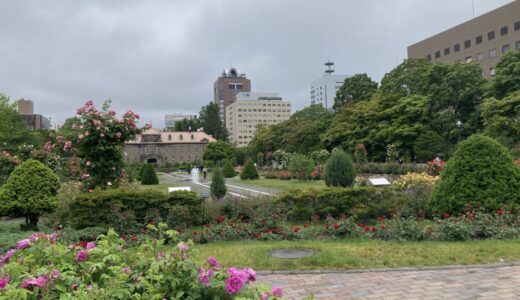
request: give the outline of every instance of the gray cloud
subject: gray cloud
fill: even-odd
[[[40,1],[22,0],[0,0],[0,92],[9,95],[12,99],[29,98],[35,102],[35,108],[39,113],[55,116],[60,121],[75,114],[75,109],[91,98],[99,105],[105,99],[111,99],[117,112],[132,109],[140,113],[144,122],[152,119],[154,126],[163,126],[163,114],[178,112],[198,112],[201,106],[212,100],[212,84],[221,71],[232,63],[251,78],[253,90],[278,92],[284,97],[293,101],[295,109],[299,109],[309,104],[309,83],[323,74],[323,62],[329,58],[335,62],[337,73],[353,74],[365,72],[377,80],[406,58],[406,46],[472,18],[472,0],[441,0],[437,1],[391,0],[356,1],[348,0],[234,0],[118,1],[90,0],[77,1],[57,0]],[[511,1],[509,0],[474,0],[477,16]]]

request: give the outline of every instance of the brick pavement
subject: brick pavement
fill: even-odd
[[[383,299],[387,300],[398,299],[417,299],[421,300],[440,299],[520,299],[520,265],[514,264],[512,265],[498,265],[463,267],[450,267],[421,270],[409,268],[379,271],[375,270],[365,272],[353,271],[322,273],[266,274],[259,275],[259,282],[282,286],[284,290],[284,296],[290,299],[301,299],[312,294],[317,299]]]

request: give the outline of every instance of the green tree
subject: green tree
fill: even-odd
[[[221,169],[219,168],[215,168],[212,176],[211,191],[212,196],[219,200],[223,198],[226,194],[227,193],[227,189],[225,183],[225,179]]]
[[[288,167],[288,170],[297,178],[301,180],[306,180],[310,178],[310,175],[313,170],[315,166],[313,161],[311,159],[304,155],[300,154],[296,154],[291,157]]]
[[[365,73],[352,76],[345,79],[343,84],[337,92],[334,100],[333,109],[337,111],[341,109],[347,102],[352,102],[365,101],[371,99],[375,94],[377,92],[378,86],[377,82],[374,81]]]
[[[325,165],[324,172],[324,176],[325,182],[327,186],[347,187],[353,185],[356,175],[355,165],[349,155],[347,155],[344,151],[340,150],[335,150]]]
[[[434,159],[437,155],[441,153],[446,154],[449,150],[448,145],[442,136],[433,131],[429,130],[418,136],[413,146],[414,151],[416,155],[416,159],[423,162]]]
[[[245,180],[249,179],[253,180],[254,179],[258,179],[259,177],[258,173],[255,166],[254,165],[253,161],[249,159],[250,160],[247,160],[242,171],[240,175],[241,180]]]
[[[159,183],[159,181],[157,175],[153,166],[149,164],[148,164],[143,167],[143,170],[141,178],[141,184],[144,185],[155,185]]]
[[[196,117],[192,118],[185,118],[179,121],[175,122],[175,124],[173,130],[178,132],[185,131],[195,131],[199,128],[201,127],[200,124],[199,119]]]
[[[507,97],[500,100],[494,98],[486,99],[481,107],[481,118],[484,125],[484,133],[496,139],[508,147],[512,147],[520,142],[520,91],[509,94]]]
[[[231,178],[236,176],[236,174],[235,170],[232,165],[230,161],[227,161],[224,166],[223,171],[223,175],[227,178]]]
[[[26,144],[38,146],[42,146],[43,141],[40,135],[35,131],[27,129],[25,124],[17,110],[17,102],[10,104],[7,96],[0,94],[0,149],[15,150],[19,145]]]
[[[396,94],[404,96],[414,94],[423,95],[427,95],[428,77],[433,64],[426,59],[421,58],[421,59],[412,58],[406,60],[384,76],[381,82],[380,91],[383,95]]]
[[[447,162],[447,166],[441,174],[440,182],[435,185],[431,201],[432,210],[442,213],[458,214],[463,213],[466,204],[470,203],[474,207],[480,207],[494,211],[504,205],[516,206],[520,204],[520,169],[515,164],[508,150],[492,138],[481,135],[473,135],[466,140],[460,143],[451,159]]]
[[[0,194],[0,211],[1,215],[16,216],[24,216],[26,219],[26,225],[30,228],[37,229],[37,224],[41,215],[46,212],[52,212],[57,205],[57,200],[56,196],[60,187],[60,181],[57,175],[56,176],[50,168],[35,160],[29,159],[18,166],[10,175]]]
[[[228,142],[224,141],[218,141],[209,143],[204,151],[203,156],[204,161],[211,161],[215,164],[225,159],[233,159],[235,156],[235,147]]]
[[[227,140],[228,133],[224,126],[224,125],[220,118],[219,108],[217,104],[212,102],[207,105],[202,107],[199,116],[199,121],[202,128],[204,132],[212,136],[216,139],[221,140]]]
[[[493,79],[493,89],[496,97],[499,99],[506,97],[509,94],[516,91],[520,91],[520,51],[513,51],[504,55],[501,59],[496,66],[496,74]]]

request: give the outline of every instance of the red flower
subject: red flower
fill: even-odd
[[[135,236],[131,236],[131,241],[137,241],[137,237]]]
[[[359,223],[361,224],[357,224],[358,227],[364,228],[367,226],[365,224]]]
[[[80,241],[76,243],[75,246],[85,248],[87,247],[87,243],[83,241]]]
[[[341,226],[340,225],[336,223],[335,225],[334,223],[334,229],[338,230],[337,229]]]
[[[296,233],[300,231],[300,228],[298,227],[294,227],[292,230],[292,232]]]
[[[219,223],[220,221],[220,223],[224,222],[225,218],[225,217],[222,216],[217,219]]]
[[[373,233],[374,231],[375,233],[376,229],[375,227],[371,227],[370,229]]]
[[[376,219],[380,222],[384,222],[385,220],[385,218],[383,217],[379,217]]]
[[[325,226],[327,230],[330,228],[330,224],[326,224],[326,226]]]
[[[309,226],[310,225],[306,223],[303,225],[304,228],[308,228]]]
[[[261,234],[259,233],[254,233],[254,237],[257,238],[259,238]]]
[[[386,228],[384,227],[386,226],[382,225],[379,227],[383,230]]]
[[[127,235],[123,234],[121,235],[121,239],[125,241],[126,240],[126,236]]]
[[[447,213],[444,213],[443,215],[444,216],[442,217],[446,219],[450,217],[451,216]]]
[[[501,216],[503,215],[503,210],[498,210],[498,215]]]
[[[197,235],[197,231],[194,231],[193,234],[194,236]]]

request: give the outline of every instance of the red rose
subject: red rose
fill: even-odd
[[[443,215],[444,216],[442,217],[446,219],[450,217],[451,216],[447,213],[444,213]]]
[[[341,226],[340,225],[336,223],[335,225],[334,223],[334,229],[338,230],[337,229]]]
[[[197,231],[194,231],[193,234],[194,236],[197,235]]]
[[[501,216],[503,215],[503,210],[498,210],[498,215]]]
[[[135,236],[131,236],[131,241],[137,241],[137,237]]]
[[[302,226],[304,226],[304,228],[308,228],[309,224],[306,223]]]
[[[222,223],[222,222],[226,219],[222,216],[218,218],[218,222]]]
[[[382,225],[379,227],[384,230],[386,228],[384,227],[386,226]]]
[[[296,233],[300,231],[300,228],[298,227],[294,227],[292,230],[292,232]]]
[[[327,230],[330,228],[330,224],[326,224],[326,226],[325,226]]]
[[[260,233],[254,233],[254,237],[257,238],[261,237],[260,236]]]
[[[373,233],[374,231],[375,233],[376,229],[375,227],[371,227],[370,229]]]

